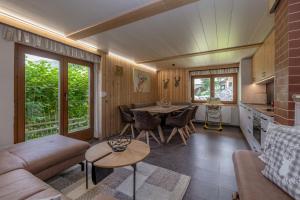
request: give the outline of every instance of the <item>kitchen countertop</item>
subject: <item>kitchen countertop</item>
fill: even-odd
[[[274,117],[274,111],[267,111],[267,109],[273,109],[273,107],[269,105],[261,104],[256,104],[242,103],[245,104],[247,106],[248,106],[256,110],[257,111],[262,113],[270,117]]]

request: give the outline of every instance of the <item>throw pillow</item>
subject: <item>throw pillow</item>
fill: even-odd
[[[300,129],[296,127],[292,127],[272,124],[270,127],[272,132],[269,139],[267,146],[265,146],[266,155],[266,165],[262,173],[266,177],[285,191],[297,200],[300,200]]]

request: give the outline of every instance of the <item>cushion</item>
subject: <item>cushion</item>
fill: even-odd
[[[239,195],[241,200],[291,200],[292,198],[286,193],[266,178],[262,175],[261,170],[264,170],[265,165],[258,157],[259,154],[248,150],[239,150],[233,153],[233,158],[234,166],[236,177]]]
[[[89,144],[86,142],[59,135],[51,135],[53,136],[48,136],[34,140],[21,143],[15,145],[8,149],[7,150],[11,153],[25,161],[26,165],[25,169],[29,171],[34,174],[38,173],[52,166],[77,156],[84,153],[89,148]]]
[[[0,152],[0,175],[16,169],[21,169],[25,167],[25,162],[23,160],[16,156],[12,154],[5,150],[1,151]]]
[[[269,139],[272,139],[265,148],[266,156],[266,166],[262,172],[262,174],[272,181],[297,200],[300,199],[300,129],[295,127],[285,126],[272,124],[269,126],[270,132],[271,130]]]

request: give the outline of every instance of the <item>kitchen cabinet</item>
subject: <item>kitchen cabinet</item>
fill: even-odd
[[[263,144],[266,138],[267,134],[267,132],[268,124],[272,122],[272,123],[274,122],[274,118],[272,117],[270,117],[261,113],[260,115],[261,121],[261,144]]]
[[[267,38],[264,42],[263,44],[257,51],[253,57],[253,75],[253,81],[256,82],[260,81],[269,77],[274,76],[275,62],[275,32],[273,31]]]

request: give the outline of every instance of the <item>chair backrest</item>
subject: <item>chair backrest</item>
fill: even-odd
[[[121,116],[122,121],[128,123],[134,122],[133,121],[133,114],[129,107],[130,106],[124,105],[120,105],[119,108]]]
[[[195,119],[196,118],[196,114],[199,107],[200,106],[194,106],[193,109],[192,115],[192,119]]]
[[[133,114],[134,114],[135,126],[137,129],[144,130],[151,130],[156,128],[159,124],[159,123],[156,119],[156,118],[152,116],[149,112],[145,111],[134,111]]]
[[[186,109],[184,111],[177,115],[169,118],[167,118],[167,123],[169,124],[173,124],[171,125],[179,128],[185,127],[184,126],[188,123],[190,115],[192,110],[188,108]]]

